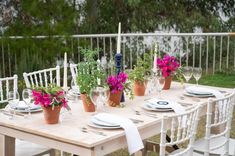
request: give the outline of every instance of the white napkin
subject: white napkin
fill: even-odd
[[[212,94],[217,98],[223,98],[224,96],[222,93],[215,89],[208,88],[196,86],[189,86],[191,87],[187,87],[185,90],[190,93],[197,93],[201,94],[199,93],[204,94]]]
[[[106,113],[100,113],[94,116],[92,116],[98,119],[108,123],[112,123],[120,125],[124,130],[126,135],[126,138],[128,146],[128,150],[130,154],[130,155],[144,148],[143,143],[137,128],[132,121],[126,118],[110,114]]]

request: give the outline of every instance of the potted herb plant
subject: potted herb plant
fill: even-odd
[[[142,59],[139,57],[137,61],[137,65],[134,68],[132,72],[130,72],[129,77],[129,79],[133,81],[133,91],[135,96],[144,96],[145,94],[145,83],[147,83],[144,76],[152,74],[151,73],[151,61],[150,57],[146,52],[144,55],[144,59]]]
[[[96,88],[103,79],[104,81],[104,73],[102,73],[100,66],[94,59],[94,58],[98,53],[98,51],[96,50],[82,49],[81,51],[85,56],[86,62],[82,62],[78,64],[77,83],[79,85],[80,89],[81,97],[85,111],[88,112],[93,112],[95,111],[95,107],[89,96],[90,93],[92,89]]]
[[[173,76],[179,67],[180,65],[177,59],[176,58],[176,57],[168,55],[167,53],[162,59],[160,58],[157,59],[157,63],[156,61],[158,67],[161,71],[162,76],[165,78],[165,83],[163,89],[167,90],[168,89],[170,88],[172,79]]]
[[[110,93],[109,100],[108,102],[110,106],[114,107],[121,104],[120,103],[120,102],[123,90],[126,88],[127,88],[127,82],[126,84],[128,77],[127,73],[121,72],[117,75],[110,75],[107,79],[107,83],[110,89]]]
[[[42,109],[43,107],[44,116],[46,123],[50,124],[54,124],[58,123],[59,119],[60,111],[62,106],[65,107],[67,107],[67,102],[65,98],[64,92],[62,88],[55,85],[55,84],[51,84],[47,87],[39,87],[32,90],[32,93],[35,105],[41,105]]]

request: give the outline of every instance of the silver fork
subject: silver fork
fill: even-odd
[[[132,109],[135,113],[137,115],[144,115],[155,118],[158,118],[156,114],[154,114],[142,111],[136,110],[132,108]]]
[[[82,127],[81,130],[82,132],[87,133],[92,132],[92,133],[104,136],[108,136],[106,134],[100,131],[92,130],[94,129],[89,129],[85,127]]]

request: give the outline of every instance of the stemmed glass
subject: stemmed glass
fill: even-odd
[[[202,73],[202,68],[198,67],[196,69],[196,66],[193,70],[193,75],[196,80],[197,86],[198,84],[198,82],[201,77]]]
[[[192,76],[193,72],[193,68],[189,66],[187,67],[183,67],[182,69],[182,73],[187,83],[188,83],[188,82]]]
[[[162,96],[161,98],[161,92],[164,86],[165,82],[165,78],[161,75],[157,75],[156,78],[157,83],[156,81],[157,85],[157,90],[159,93],[159,97],[161,100]]]
[[[7,97],[8,103],[12,109],[13,109],[14,113],[10,119],[13,119],[14,115],[15,117],[16,112],[16,108],[20,100],[20,97],[18,92],[16,91],[9,91]]]
[[[27,104],[28,108],[28,115],[31,116],[31,106],[33,98],[32,94],[32,90],[30,89],[24,89],[22,93],[22,97],[24,102]]]
[[[144,82],[145,90],[145,94],[148,95],[152,94],[154,86],[155,86],[154,80],[154,76],[152,75],[145,75]]]
[[[95,105],[96,109],[96,112],[101,106],[103,109],[104,112],[105,110],[105,104],[107,103],[109,96],[110,92],[108,88],[106,87],[99,86],[91,90],[90,97],[92,101]]]
[[[75,82],[73,78],[71,81],[71,88],[74,92],[79,93],[80,91],[80,89],[76,82]]]

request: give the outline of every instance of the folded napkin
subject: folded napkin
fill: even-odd
[[[107,123],[111,123],[119,125],[124,129],[128,146],[128,150],[130,154],[132,154],[144,148],[143,143],[137,128],[131,120],[126,118],[110,114],[106,113],[100,113],[94,116],[92,116]]]
[[[222,93],[215,89],[208,88],[196,86],[189,86],[191,87],[187,87],[185,90],[189,93],[202,94],[212,94],[217,98],[223,98],[224,96]]]

